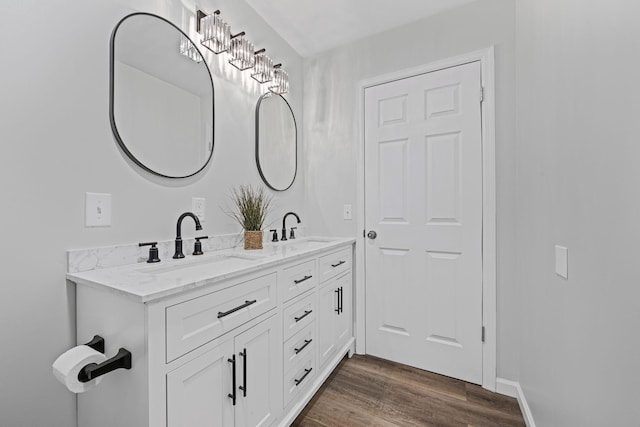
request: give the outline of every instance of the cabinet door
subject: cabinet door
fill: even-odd
[[[204,354],[167,374],[167,407],[168,427],[211,427],[234,426],[234,414],[231,400],[228,396],[232,391],[233,366],[229,361],[233,354],[233,341],[230,339]]]
[[[351,274],[348,274],[337,279],[337,287],[339,291],[339,313],[336,313],[335,334],[336,345],[339,347],[345,343],[352,335],[352,285]]]
[[[237,363],[237,400],[235,418],[237,427],[270,426],[282,411],[282,338],[281,317],[276,315],[235,337],[235,351]]]
[[[334,353],[336,349],[336,325],[339,295],[337,283],[336,279],[332,279],[319,290],[318,297],[318,365],[321,369]]]

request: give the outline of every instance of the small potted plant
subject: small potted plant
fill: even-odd
[[[237,188],[233,188],[231,197],[234,205],[234,209],[230,214],[241,225],[244,230],[244,249],[263,249],[263,232],[262,228],[271,207],[272,197],[267,194],[264,187],[260,187],[254,188],[249,185],[241,185]]]

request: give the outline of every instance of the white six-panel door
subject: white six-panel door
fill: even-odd
[[[367,88],[365,94],[365,219],[367,231],[376,231],[377,237],[366,242],[366,352],[370,354],[475,383],[482,383],[482,163],[480,62],[467,64]]]

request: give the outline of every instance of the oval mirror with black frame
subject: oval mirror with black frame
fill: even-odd
[[[259,173],[266,185],[274,191],[285,191],[291,187],[295,179],[297,171],[297,129],[294,114],[288,102],[280,95],[269,92],[259,98],[256,109],[256,160]]]
[[[214,91],[211,73],[198,48],[177,26],[159,16],[143,12],[127,15],[116,26],[111,36],[110,53],[110,119],[113,132],[118,143],[131,160],[150,173],[169,178],[185,178],[194,175],[204,169],[212,157],[214,141]]]

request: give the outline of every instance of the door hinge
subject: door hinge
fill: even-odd
[[[484,100],[484,88],[482,85],[480,88],[480,102],[483,102]]]
[[[485,328],[486,327],[482,326],[481,336],[482,342],[485,342]]]

